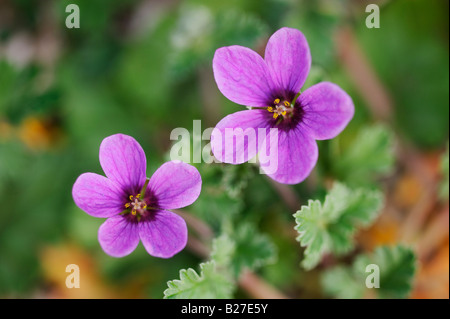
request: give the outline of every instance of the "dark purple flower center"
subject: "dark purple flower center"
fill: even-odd
[[[293,93],[274,94],[274,100],[268,102],[268,107],[262,108],[267,110],[268,120],[271,127],[278,128],[285,131],[289,130],[296,127],[302,120],[304,111],[302,105],[298,101],[298,97],[300,94]]]
[[[138,222],[151,219],[154,215],[154,214],[158,209],[158,202],[156,198],[152,192],[147,189],[148,182],[148,178],[140,193],[134,193],[129,195],[126,200],[124,206],[125,210],[121,214],[132,222]]]

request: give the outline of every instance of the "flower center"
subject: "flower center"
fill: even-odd
[[[127,216],[133,220],[138,222],[142,219],[148,218],[150,210],[156,210],[157,208],[155,199],[152,196],[152,194],[147,194],[147,187],[150,179],[146,179],[146,181],[140,193],[136,195],[131,195],[127,198],[130,199],[124,205],[125,209],[120,215]]]
[[[273,118],[276,119],[280,116],[284,118],[292,117],[294,109],[293,105],[289,102],[288,101],[277,98],[273,103],[274,106],[270,106],[266,109],[271,113],[273,113]]]
[[[125,206],[126,210],[131,208],[131,214],[134,216],[138,215],[141,216],[147,211],[147,206],[146,202],[141,199],[141,194],[137,194],[136,196],[131,195],[129,196],[130,202],[126,203]]]

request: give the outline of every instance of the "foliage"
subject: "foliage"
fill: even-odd
[[[169,281],[168,284],[169,288],[164,291],[164,298],[169,299],[223,299],[231,297],[232,286],[227,278],[217,271],[214,262],[209,262],[200,264],[200,275],[191,268],[186,270],[184,269],[180,270],[180,279],[178,280]]]
[[[362,128],[352,142],[339,153],[335,155],[332,164],[334,174],[338,179],[351,185],[360,186],[366,186],[374,183],[381,176],[385,176],[391,173],[395,162],[393,133],[387,126],[380,125]],[[332,142],[337,144],[339,139],[337,139]],[[336,144],[335,148],[339,147]]]
[[[352,298],[361,298],[366,294],[374,294],[379,298],[393,298],[395,299],[407,297],[412,287],[413,278],[416,270],[416,258],[414,252],[409,248],[402,246],[383,246],[378,248],[370,255],[365,254],[359,255],[351,267],[337,266],[325,272],[322,278],[322,284],[326,293],[332,296],[343,299]],[[379,288],[366,288],[366,280],[370,281],[369,275],[376,272],[371,270],[367,271],[366,267],[370,265],[375,265],[379,267]]]
[[[67,29],[65,8],[71,1],[19,1],[5,0],[0,8],[0,297],[64,297],[65,282],[54,283],[44,268],[48,262],[42,254],[48,247],[71,247],[52,272],[56,278],[63,260],[72,260],[72,251],[79,251],[83,262],[95,276],[90,295],[105,297],[95,286],[112,287],[117,297],[161,298],[164,290],[166,298],[212,298],[251,297],[237,287],[237,279],[244,269],[250,269],[277,288],[296,297],[309,298],[328,296],[343,298],[358,298],[374,295],[360,282],[367,274],[354,269],[360,263],[375,262],[388,270],[376,295],[383,298],[408,297],[413,274],[411,250],[404,248],[382,248],[371,255],[356,235],[363,228],[373,225],[384,203],[383,193],[396,192],[395,186],[404,173],[394,151],[397,143],[406,143],[422,154],[437,154],[448,140],[448,5],[439,1],[409,0],[388,1],[381,5],[381,29],[366,29],[364,6],[354,1],[228,0],[139,1],[77,0],[81,14],[81,29]],[[321,81],[337,82],[355,101],[355,118],[335,140],[318,142],[320,152],[318,166],[304,183],[283,189],[274,185],[251,164],[235,165],[194,163],[202,175],[203,185],[200,199],[184,211],[206,225],[212,237],[198,236],[212,251],[208,261],[202,260],[188,248],[169,260],[150,258],[141,245],[127,258],[113,259],[103,253],[97,239],[97,229],[103,220],[90,218],[74,205],[71,193],[73,182],[83,172],[103,173],[98,161],[98,150],[103,137],[117,133],[132,135],[141,143],[147,155],[149,176],[165,161],[171,146],[170,131],[178,127],[191,128],[193,119],[202,120],[202,126],[213,126],[236,106],[221,95],[214,81],[211,60],[217,47],[242,44],[263,55],[268,36],[283,26],[300,29],[308,39],[312,55],[312,68],[304,88]],[[357,88],[368,79],[364,77],[357,83],[348,73],[336,48],[336,34],[344,27],[353,32],[369,67],[391,98],[392,120],[380,125],[370,114],[371,101]],[[442,205],[448,201],[448,148],[442,159],[439,183]],[[305,204],[295,215],[297,232],[293,231],[292,204],[296,199]],[[406,213],[395,217],[396,227],[401,226]],[[342,265],[330,269],[330,259]],[[420,229],[416,240],[421,241],[425,229]],[[322,276],[322,287],[314,280]],[[197,231],[190,227],[190,236]],[[301,248],[293,237],[298,236]],[[327,192],[331,181],[335,185]]]
[[[321,260],[324,255],[330,253],[340,255],[348,252],[354,247],[353,236],[358,226],[368,226],[379,214],[383,201],[383,197],[379,191],[371,191],[363,189],[353,190],[337,182],[326,197],[323,203],[317,200],[310,200],[307,206],[303,206],[294,216],[297,224],[295,228],[299,234],[297,239],[303,247],[306,247],[302,264],[308,270],[314,268]]]

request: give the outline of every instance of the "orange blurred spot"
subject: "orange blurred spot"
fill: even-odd
[[[429,260],[424,262],[419,269],[416,282],[415,288],[412,293],[411,297],[417,299],[448,299],[449,297],[449,244],[448,239],[445,244],[440,247],[436,254]]]
[[[359,242],[364,249],[370,251],[381,245],[389,245],[398,243],[399,233],[399,225],[397,220],[390,216],[389,212],[383,212],[379,217],[375,223],[369,228],[365,230],[360,231],[357,237],[357,242]]]
[[[50,284],[51,290],[48,297],[62,299],[68,299],[117,298],[117,295],[114,290],[103,282],[98,272],[97,266],[90,256],[79,248],[74,245],[65,244],[60,246],[48,247],[43,250],[40,256],[41,265],[45,281]],[[78,265],[80,272],[80,288],[68,288],[66,285],[66,279],[71,273],[66,271],[66,267],[71,264]]]
[[[50,123],[38,118],[34,117],[25,118],[18,128],[18,137],[29,149],[34,150],[42,150],[49,149],[56,140],[59,134],[59,130]]]
[[[396,207],[403,209],[408,209],[414,206],[418,201],[421,197],[424,191],[423,186],[417,176],[412,174],[407,174],[400,177],[396,184],[393,200]]]

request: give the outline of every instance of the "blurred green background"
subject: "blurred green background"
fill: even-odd
[[[184,127],[191,131],[193,119],[202,119],[202,128],[212,127],[225,115],[238,110],[237,106],[222,96],[215,85],[211,64],[214,52],[218,47],[237,44],[250,47],[262,54],[268,37],[279,28],[286,26],[300,29],[308,39],[312,53],[313,68],[305,88],[321,80],[330,80],[340,85],[354,98],[356,109],[355,118],[342,135],[342,142],[352,139],[360,128],[381,120],[372,107],[384,102],[369,101],[370,94],[352,77],[356,72],[342,54],[350,46],[340,34],[350,34],[390,100],[388,125],[402,142],[421,153],[437,157],[447,144],[449,123],[449,64],[448,2],[437,0],[350,1],[238,0],[219,1],[211,0],[69,0],[50,1],[0,0],[0,297],[95,297],[130,297],[161,298],[167,281],[176,278],[180,268],[195,267],[202,259],[187,249],[168,261],[150,257],[141,246],[127,258],[113,259],[102,252],[97,240],[97,230],[102,220],[90,217],[74,205],[71,194],[72,184],[80,174],[88,171],[103,174],[98,161],[98,149],[103,138],[118,132],[134,136],[146,150],[149,175],[166,160],[172,143],[169,138],[172,128]],[[243,177],[239,171],[232,171],[248,185],[239,196],[202,207],[202,203],[187,209],[217,230],[220,226],[214,216],[245,211],[245,219],[259,224],[278,246],[279,260],[260,274],[272,284],[299,297],[322,297],[322,293],[298,267],[300,256],[298,244],[287,235],[279,235],[277,225],[289,223],[292,213],[271,194],[272,190],[266,179],[256,174]],[[76,262],[85,271],[82,291],[65,290],[65,265]],[[381,9],[381,29],[367,29],[365,6],[370,3],[378,3]],[[71,3],[79,4],[81,25],[79,29],[67,29],[65,7]],[[198,164],[206,184],[219,188],[230,179],[223,178],[224,171],[212,172]],[[318,171],[327,172],[333,159],[327,150],[328,142],[322,142]],[[306,183],[292,188],[305,201],[315,193]],[[237,296],[247,296],[243,291]]]

